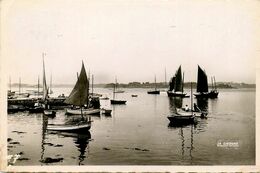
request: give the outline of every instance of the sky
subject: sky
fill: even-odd
[[[221,0],[215,1],[207,0],[162,0],[158,1],[152,0],[127,0],[123,1],[115,0],[21,0],[2,1],[1,41],[2,45],[2,53],[4,60],[5,74],[7,78],[11,77],[12,83],[18,82],[20,77],[23,83],[37,83],[38,77],[42,78],[42,53],[45,53],[45,64],[47,80],[52,76],[52,82],[62,84],[73,84],[76,80],[76,73],[80,72],[82,60],[84,63],[87,71],[94,75],[94,83],[107,83],[114,82],[116,75],[119,83],[154,81],[155,74],[158,82],[164,82],[166,70],[167,81],[173,76],[180,65],[185,74],[185,81],[197,81],[197,64],[207,71],[208,78],[215,75],[216,81],[255,83],[256,61],[260,51],[258,42],[259,32],[259,13],[257,8],[260,4],[257,0],[248,1],[236,0],[231,1]]]

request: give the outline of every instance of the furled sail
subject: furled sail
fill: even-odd
[[[199,65],[198,64],[198,69],[197,84],[197,92],[201,92],[200,93],[204,92],[208,92],[208,85],[207,76],[204,70],[203,71]]]
[[[82,61],[82,66],[80,74],[76,83],[68,98],[65,101],[65,103],[74,105],[79,106],[88,105],[89,98],[89,83],[85,69],[84,64]]]
[[[46,81],[45,68],[44,57],[43,59],[43,100],[46,100],[48,96],[48,90]]]
[[[182,77],[181,67],[180,65],[175,75],[175,79],[174,92],[179,92],[177,91],[182,92],[182,84],[183,86]]]

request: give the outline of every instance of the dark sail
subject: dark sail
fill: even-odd
[[[205,72],[205,70],[204,72],[198,64],[198,69],[197,84],[197,92],[208,92],[208,85],[207,76]]]
[[[179,92],[177,91],[182,92],[182,77],[181,66],[180,66],[177,71],[175,75],[175,81],[174,88],[174,92]]]
[[[172,91],[174,88],[175,81],[175,77],[172,77],[170,82],[169,83],[169,91]]]
[[[76,83],[68,98],[65,101],[65,103],[74,105],[79,106],[88,105],[89,89],[89,82],[86,73],[84,65],[84,63],[82,63],[82,66],[80,74]]]

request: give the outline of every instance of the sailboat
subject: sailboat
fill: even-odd
[[[52,94],[53,94],[52,87],[52,74],[50,77],[50,83],[49,92],[47,93]]]
[[[110,100],[111,104],[126,104],[127,101],[125,100],[117,100],[115,99],[115,95],[117,92],[116,93],[117,83],[117,79],[116,77],[115,82],[113,89],[113,99]]]
[[[220,92],[217,91],[216,80],[215,82],[215,77],[213,77],[211,78],[212,84],[212,89],[209,93],[209,98],[217,98],[218,97],[218,93]]]
[[[146,93],[151,94],[160,94],[160,92],[161,91],[157,90],[156,77],[155,75],[155,90],[149,91]]]
[[[192,107],[193,103],[192,90],[192,82],[191,84],[191,110],[184,111],[181,109],[177,109],[175,106],[175,110],[173,114],[167,117],[169,119],[170,123],[175,124],[192,124],[196,122],[196,114],[193,109]]]
[[[217,98],[218,94],[218,91],[217,90],[209,92],[208,91],[208,82],[206,73],[198,64],[197,84],[197,93],[193,94],[197,97],[195,98]]]
[[[125,91],[118,89],[117,84],[117,77],[116,80],[115,78],[116,82],[114,93],[124,93]]]
[[[96,114],[100,114],[100,109],[89,108],[89,81],[87,77],[83,61],[82,63],[82,66],[80,74],[76,83],[68,98],[67,97],[65,101],[63,101],[67,104],[80,107],[80,109],[66,109],[66,114],[69,115],[78,115],[85,114],[83,115]],[[82,109],[83,105],[87,107],[87,109]]]
[[[184,82],[184,72],[182,77],[182,75],[181,66],[179,66],[178,70],[176,72],[175,76],[173,77],[172,78],[169,85],[169,90],[167,91],[167,95],[170,97],[188,97],[186,96],[187,94],[183,92]],[[173,91],[174,89],[174,93]]]
[[[83,109],[82,108],[85,104],[89,105],[89,82],[86,73],[83,61],[82,63],[82,66],[80,74],[76,83],[68,98],[66,98],[65,103],[80,107],[80,110],[79,110],[81,117],[80,121],[75,122],[74,124],[48,125],[47,129],[49,130],[60,131],[68,131],[89,130],[91,127],[91,121],[90,117],[84,118],[83,116],[85,113]]]

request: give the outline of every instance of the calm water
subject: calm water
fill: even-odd
[[[167,117],[173,110],[174,105],[181,106],[190,105],[190,98],[185,98],[182,100],[177,100],[169,99],[164,91],[159,95],[148,95],[145,89],[125,89],[126,93],[117,94],[117,99],[127,99],[127,105],[119,105],[111,106],[109,100],[101,100],[101,106],[107,108],[112,108],[112,116],[92,116],[93,123],[89,133],[82,134],[72,133],[51,133],[45,130],[47,123],[62,123],[68,119],[62,110],[57,112],[57,116],[53,119],[49,119],[43,118],[42,114],[17,113],[8,115],[8,137],[12,139],[8,143],[8,154],[11,155],[22,152],[20,159],[13,165],[47,165],[39,160],[49,157],[54,159],[59,158],[64,159],[59,162],[48,164],[51,165],[250,165],[255,164],[255,90],[220,90],[219,98],[214,100],[200,101],[194,100],[200,108],[208,110],[209,114],[207,119],[198,119],[198,123],[196,126],[176,127],[170,127]],[[95,92],[104,94],[110,98],[112,97],[112,91],[108,89],[95,89]],[[54,91],[57,95],[61,93],[69,94],[71,89],[54,88]],[[231,146],[217,145],[221,143],[235,143],[237,146]],[[137,98],[131,96],[131,94],[138,94]]]

